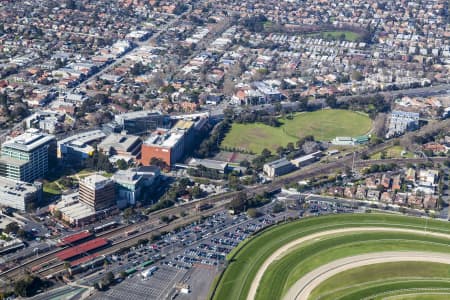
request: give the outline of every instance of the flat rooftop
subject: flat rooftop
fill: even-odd
[[[119,170],[113,175],[112,179],[118,183],[127,184],[136,184],[141,178],[142,180],[142,175],[138,174],[135,170],[131,169],[127,170]]]
[[[187,130],[193,127],[194,123],[193,121],[185,120],[179,120],[174,126],[173,128],[178,129],[182,129]]]
[[[130,112],[121,114],[115,116],[114,119],[117,123],[122,124],[126,120],[130,120],[148,117],[151,116],[162,116],[162,113],[158,111],[138,111],[134,112]]]
[[[54,135],[50,135],[44,134],[39,132],[39,130],[33,129],[29,129],[23,134],[9,140],[3,143],[2,147],[6,147],[15,149],[27,152],[30,152],[39,147],[49,142],[50,141],[55,139]]]
[[[140,139],[138,136],[130,135],[126,135],[113,133],[106,137],[99,145],[99,149],[106,148],[113,148],[121,150],[126,152],[127,151]]]
[[[73,135],[59,141],[58,140],[58,144],[70,144],[81,147],[82,146],[88,143],[90,143],[96,140],[106,137],[106,134],[100,130],[91,130],[93,131],[89,131]]]
[[[111,182],[112,182],[112,180],[106,177],[99,174],[94,174],[81,179],[80,182],[81,183],[86,186],[93,190],[98,189],[103,187],[107,184]]]
[[[7,194],[20,196],[24,196],[28,194],[36,192],[37,190],[36,186],[32,184],[7,178],[5,177],[0,177],[0,199],[2,194]]]
[[[170,131],[162,134],[154,134],[149,137],[144,143],[145,145],[152,146],[170,148],[174,147],[183,137],[185,132]]]

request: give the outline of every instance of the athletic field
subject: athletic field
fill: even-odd
[[[258,155],[265,147],[274,153],[279,146],[285,146],[290,142],[294,143],[302,137],[309,135],[313,135],[316,140],[328,141],[338,136],[349,136],[354,137],[366,134],[371,130],[372,122],[369,117],[364,114],[347,110],[333,110],[329,109],[312,112],[302,113],[294,115],[293,119],[278,119],[283,124],[279,127],[272,127],[260,123],[248,124],[233,124],[231,129],[220,146],[230,149],[243,149],[251,151]]]

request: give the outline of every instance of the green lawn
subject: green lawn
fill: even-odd
[[[58,195],[62,193],[62,192],[58,185],[54,182],[43,183],[43,192],[49,194],[54,195]]]
[[[336,215],[307,218],[287,224],[277,226],[262,232],[247,243],[233,256],[229,258],[229,263],[221,279],[218,284],[214,299],[245,299],[254,277],[263,262],[277,249],[294,240],[311,234],[317,232],[338,228],[372,226],[397,227],[423,229],[426,221],[425,219],[392,215],[378,214],[360,214],[356,215]],[[428,220],[430,230],[450,233],[450,224],[443,222]],[[269,286],[271,288],[281,288],[281,294],[284,289],[284,283],[279,284],[279,287],[271,282]],[[419,243],[406,241],[408,248],[411,243],[423,245]],[[349,239],[347,235],[334,238],[345,239]],[[331,243],[329,239],[322,243]],[[330,244],[321,244],[323,248]],[[315,252],[310,247],[308,251]],[[275,280],[285,280],[281,277]],[[388,245],[386,240],[385,245]]]
[[[413,152],[405,151],[404,147],[398,145],[388,148],[386,151],[386,157],[387,159],[398,158],[413,158],[414,156]],[[374,159],[381,159],[381,152],[379,152],[374,154],[369,158]],[[401,155],[404,150],[405,152],[403,156]]]
[[[445,292],[438,290],[435,292],[420,292],[422,293],[417,292],[414,294],[402,294],[398,296],[393,296],[388,300],[446,300],[450,299],[450,291]]]
[[[259,154],[265,147],[274,152],[280,146],[285,146],[290,142],[295,143],[298,139],[307,135],[313,135],[316,140],[324,140],[328,141],[338,136],[350,136],[354,137],[368,133],[371,129],[372,123],[369,117],[361,113],[345,110],[334,110],[328,109],[319,111],[296,114],[292,120],[286,119],[278,119],[283,124],[279,127],[272,127],[260,123],[248,124],[233,124],[230,131],[226,136],[221,145],[223,147],[249,150]]]
[[[274,153],[279,146],[285,146],[290,142],[294,143],[299,139],[294,137],[289,136],[279,128],[268,126],[260,123],[250,124],[240,124],[234,123],[230,131],[226,136],[221,144],[222,147],[239,149],[252,151],[253,153],[258,154],[265,148],[269,149]]]
[[[430,251],[446,253],[448,250],[448,239],[429,239],[427,236],[399,233],[378,232],[378,233],[357,233],[341,235],[327,238],[321,238],[321,240],[307,245],[303,245],[271,265],[266,272],[261,282],[261,287],[271,286],[268,288],[259,288],[256,299],[280,299],[297,280],[322,265],[341,258],[373,252],[388,251]]]
[[[342,35],[344,36],[343,40],[350,41],[352,42],[360,40],[361,36],[361,35],[355,32],[343,30],[337,30],[333,31],[325,31],[314,33],[307,34],[305,35],[312,36],[321,37],[325,39],[334,40],[340,40]]]
[[[333,300],[348,300],[361,299],[382,300],[391,299],[389,300],[408,299],[419,299],[421,293],[422,295],[422,299],[432,300],[443,299],[449,299],[450,291],[450,281],[446,280],[439,280],[435,279],[431,280],[420,279],[416,280],[410,279],[405,279],[403,280],[389,281],[382,283],[376,283],[373,285],[362,285],[360,288],[351,290],[344,296],[337,298],[333,298]],[[435,295],[430,295],[434,292],[440,292],[447,294],[447,298],[441,298],[441,296]],[[424,292],[419,289],[426,289],[429,290]],[[392,298],[388,298],[387,296],[392,296]],[[395,297],[397,294],[399,298]],[[384,294],[388,292],[388,294]]]
[[[428,278],[428,282],[430,278],[447,279],[450,281],[450,266],[445,264],[418,262],[395,262],[393,263],[386,263],[370,265],[353,269],[343,272],[328,279],[315,288],[311,294],[310,299],[336,299],[347,294],[355,291],[355,289],[365,289],[364,287],[370,286],[374,287],[378,284],[384,284],[387,282],[414,280],[416,282],[423,278]]]

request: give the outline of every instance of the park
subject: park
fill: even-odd
[[[243,124],[233,123],[231,128],[225,137],[221,144],[222,148],[230,150],[234,149],[248,151],[259,155],[263,149],[266,148],[273,152],[280,146],[284,147],[290,142],[294,143],[303,137],[310,135],[314,136],[315,140],[322,141],[329,141],[338,136],[347,136],[354,137],[366,134],[370,131],[372,124],[371,119],[365,114],[348,110],[328,109],[311,112],[306,112],[284,117],[279,119],[281,125],[277,127],[270,126],[260,123]]]

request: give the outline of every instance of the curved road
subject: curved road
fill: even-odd
[[[324,281],[331,277],[347,270],[368,265],[383,263],[412,261],[427,262],[450,264],[450,254],[426,252],[397,251],[399,252],[379,252],[360,255],[343,258],[324,265],[305,275],[292,286],[283,298],[285,300],[289,300],[296,299],[300,300],[308,298],[313,290]]]
[[[286,255],[297,246],[308,241],[331,235],[352,232],[381,232],[379,231],[410,233],[426,235],[450,239],[450,234],[411,229],[384,227],[355,227],[351,228],[344,228],[319,232],[295,240],[283,246],[277,250],[262,264],[254,278],[247,296],[247,300],[251,300],[255,299],[257,289],[264,274],[270,264]],[[293,294],[301,288],[299,282],[303,280],[306,277],[311,278],[310,274],[322,268],[318,268],[305,276],[295,283],[288,292],[284,299],[307,299],[303,297],[296,298],[296,296],[292,297]],[[448,255],[448,262],[450,265],[450,255]],[[294,287],[298,287],[298,289],[291,291]],[[408,258],[410,253],[415,253],[413,252],[408,252]],[[429,257],[432,255],[428,254],[426,255]],[[404,256],[406,252],[402,252]],[[288,298],[289,294],[292,298]]]

